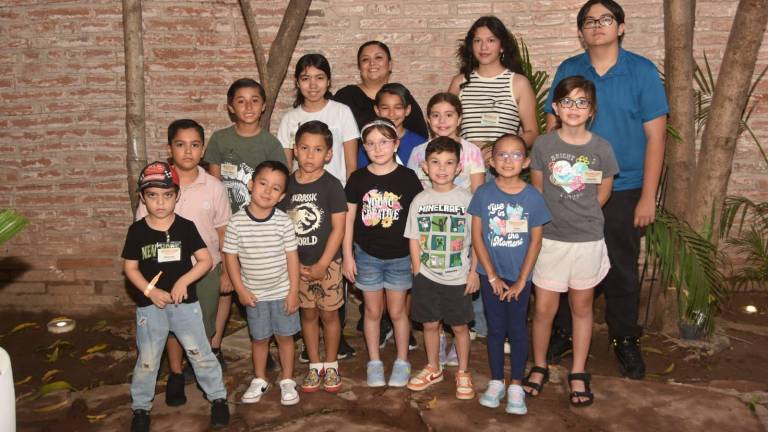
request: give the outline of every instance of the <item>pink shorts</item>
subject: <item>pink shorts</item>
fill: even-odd
[[[544,238],[542,242],[541,250],[534,268],[532,279],[536,286],[550,291],[561,292],[566,292],[570,289],[580,290],[593,288],[605,277],[610,268],[610,264],[604,239],[587,242],[563,242]]]

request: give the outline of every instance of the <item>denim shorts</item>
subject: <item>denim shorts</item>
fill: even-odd
[[[300,320],[298,311],[291,314],[286,314],[284,307],[285,299],[280,300],[262,301],[257,301],[256,307],[246,307],[247,319],[250,334],[252,339],[257,340],[267,339],[274,335],[281,336],[292,336],[300,331]]]
[[[355,286],[360,290],[372,292],[384,289],[403,292],[409,290],[412,285],[412,274],[410,256],[406,256],[401,258],[387,259],[379,259],[368,254],[355,243],[354,250],[357,273],[355,282]]]

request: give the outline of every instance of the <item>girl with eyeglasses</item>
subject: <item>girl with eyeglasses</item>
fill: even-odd
[[[554,318],[558,308],[561,293],[567,292],[573,321],[573,361],[568,380],[571,387],[570,404],[576,407],[590,406],[595,398],[590,387],[590,376],[585,370],[592,333],[594,287],[607,275],[610,265],[604,235],[604,217],[601,209],[611,195],[613,178],[618,172],[618,165],[610,143],[587,129],[597,111],[596,93],[594,83],[581,76],[571,76],[560,81],[555,88],[552,109],[557,117],[557,128],[537,139],[532,151],[531,182],[543,195],[552,214],[552,221],[544,227],[541,251],[533,272],[533,282],[535,286],[535,313],[533,323],[533,339],[534,365],[524,383],[526,394],[538,397],[549,377],[546,356]]]
[[[409,241],[404,235],[410,205],[415,196],[424,189],[414,171],[395,162],[395,154],[400,143],[395,125],[387,119],[377,118],[363,127],[361,131],[363,146],[370,161],[369,165],[352,173],[345,187],[348,206],[345,236],[342,244],[343,254],[343,275],[363,292],[365,308],[364,334],[370,360],[367,365],[367,384],[371,387],[404,387],[409,381],[411,368],[408,358],[410,323],[406,307],[407,294],[412,285],[412,272],[410,258]],[[385,304],[393,325],[397,352],[389,382],[385,381],[384,368],[379,351],[380,324]]]
[[[520,177],[521,173],[529,164],[526,143],[517,135],[504,135],[494,143],[490,163],[496,178],[478,188],[467,210],[472,216],[472,244],[478,259],[477,271],[480,276],[480,290],[488,326],[487,345],[491,376],[487,389],[479,401],[481,405],[491,408],[499,407],[502,398],[507,397],[506,413],[521,415],[526,414],[525,394],[521,386],[528,354],[527,308],[531,289],[530,277],[541,246],[542,226],[550,220],[550,213],[540,193]],[[511,373],[508,389],[504,381],[504,343],[506,338],[510,341]]]

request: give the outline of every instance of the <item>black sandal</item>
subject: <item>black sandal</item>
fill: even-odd
[[[590,383],[591,375],[587,373],[569,373],[568,378],[569,386],[572,381],[580,380],[584,382],[585,391],[571,391],[570,396],[570,404],[575,407],[581,408],[582,407],[587,407],[593,404],[594,400],[594,395],[591,390]],[[588,398],[585,400],[578,400],[581,398]]]
[[[549,371],[548,367],[533,366],[530,371],[526,378],[523,382],[523,386],[529,387],[533,390],[524,390],[525,394],[530,397],[535,397],[540,395],[543,389],[544,385],[549,382]],[[534,373],[540,373],[543,375],[542,380],[540,383],[530,381],[531,375]],[[531,393],[535,389],[536,394]]]

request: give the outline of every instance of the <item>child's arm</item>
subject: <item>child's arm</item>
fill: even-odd
[[[509,289],[500,296],[500,300],[504,301],[505,300],[511,301],[512,299],[517,300],[520,294],[523,290],[527,282],[528,276],[532,271],[541,248],[543,231],[543,226],[537,226],[530,229],[530,243],[522,266],[521,267],[519,276],[517,280]]]
[[[343,147],[346,169],[346,179],[348,180],[350,176],[357,168],[357,162],[358,142],[357,138],[343,142]]]
[[[509,288],[501,278],[497,275],[488,251],[483,240],[482,217],[472,215],[472,243],[478,260],[486,271],[489,282],[495,295],[500,295]]]
[[[124,262],[124,273],[129,280],[136,288],[150,299],[156,307],[163,309],[168,304],[173,303],[169,293],[161,289],[154,289],[154,284],[151,290],[149,287],[149,282],[144,278],[139,269],[139,264],[138,260],[130,260],[126,259]],[[148,290],[148,294],[144,293]]]
[[[464,295],[468,295],[476,292],[480,289],[479,275],[477,272],[477,262],[478,258],[474,246],[471,249],[471,263],[469,272],[467,278],[467,282],[465,290]]]
[[[530,83],[524,75],[520,74],[515,74],[512,82],[514,94],[518,97],[517,104],[519,111],[519,116],[522,128],[519,134],[529,148],[532,146],[536,138],[539,134],[538,123],[536,117],[536,98]]]
[[[225,260],[222,260],[222,263],[220,279],[220,293],[228,293],[232,292],[234,288],[231,281],[228,273],[227,266]],[[220,250],[223,257],[223,252],[224,238],[227,226],[225,225],[216,229],[219,240]]]
[[[353,250],[353,244],[354,224],[357,208],[357,204],[347,202],[348,209],[346,215],[345,231],[342,244],[343,260],[343,274],[349,281],[353,283],[355,282],[356,268]]]
[[[613,176],[603,178],[601,183],[597,186],[597,197],[600,207],[603,207],[611,195],[612,191],[613,180]]]
[[[240,261],[237,254],[226,253],[223,253],[225,265],[228,270],[232,284],[238,296],[240,303],[245,306],[254,307],[259,299],[248,289],[244,285],[242,281]]]
[[[473,193],[481,186],[485,183],[485,172],[478,172],[480,173],[476,173],[470,174],[470,191]]]
[[[192,269],[183,275],[175,282],[171,292],[171,296],[173,303],[178,304],[187,298],[187,290],[189,285],[202,278],[211,270],[212,264],[212,259],[210,253],[206,247],[204,247],[194,252],[194,255],[196,262]]]
[[[300,263],[297,249],[290,251],[286,251],[287,266],[289,282],[290,286],[288,294],[284,303],[284,309],[287,314],[293,314],[298,310],[299,304],[298,296],[299,282],[299,271]]]
[[[543,193],[543,171],[531,169],[530,172],[530,177],[531,185],[539,191],[539,193]]]
[[[417,275],[419,272],[421,263],[420,258],[421,250],[418,239],[409,239],[409,249],[413,275]]]
[[[647,142],[644,163],[643,185],[641,191],[641,196],[635,209],[634,226],[640,228],[644,227],[654,222],[656,211],[656,195],[661,175],[665,150],[666,122],[666,116],[663,115],[642,124],[647,138]]]
[[[209,173],[214,177],[215,177],[220,180],[221,180],[221,168],[220,164],[216,164],[210,163],[208,166]]]
[[[345,212],[332,213],[331,222],[332,228],[322,255],[316,263],[309,266],[302,266],[301,271],[301,276],[313,280],[322,280],[325,276],[325,272],[341,246],[345,232],[346,216]]]
[[[461,74],[456,74],[452,79],[448,89],[448,92],[458,96],[460,92],[460,86],[464,80],[464,76]]]

